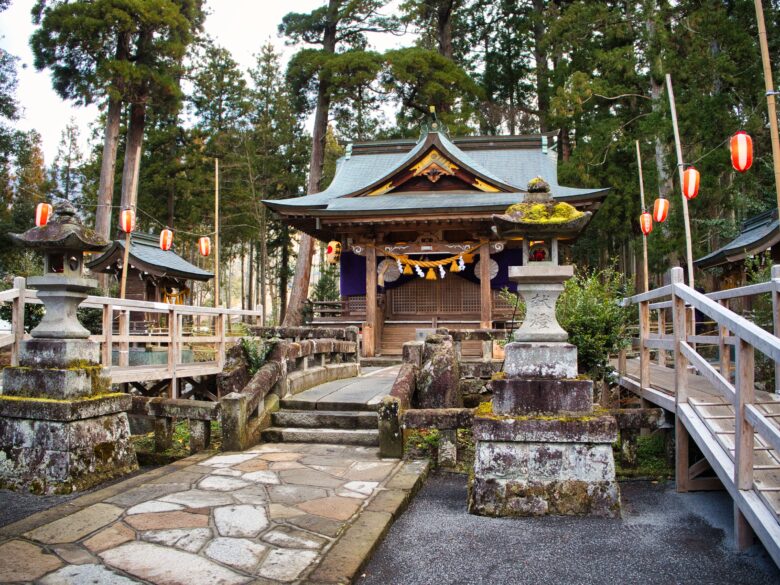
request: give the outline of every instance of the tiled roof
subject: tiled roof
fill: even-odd
[[[132,235],[131,240],[130,255],[131,259],[142,265],[146,271],[153,268],[153,272],[180,278],[200,280],[204,281],[213,278],[213,274],[192,264],[171,250],[165,252],[159,248],[159,241],[157,237],[139,233]],[[119,251],[124,252],[124,239],[115,241],[98,257],[88,263],[88,267],[98,266],[103,264],[108,257]]]
[[[777,210],[771,210],[753,217],[743,223],[741,231],[735,239],[720,248],[701,258],[697,259],[694,263],[701,268],[708,268],[731,262],[742,260],[748,255],[758,253],[775,245],[780,241],[780,224]]]
[[[266,201],[269,206],[278,210],[327,210],[376,211],[382,209],[411,209],[418,200],[419,194],[395,193],[386,196],[358,197],[353,198],[345,197],[380,181],[405,166],[420,154],[426,143],[424,135],[411,150],[406,150],[411,144],[407,141],[372,142],[370,151],[341,157],[338,162],[335,177],[326,190],[316,194],[282,200]],[[495,183],[502,184],[516,190],[509,203],[519,202],[527,184],[534,177],[541,176],[549,183],[554,197],[563,200],[606,194],[607,188],[585,189],[560,186],[557,181],[557,155],[554,148],[509,148],[499,139],[487,148],[470,148],[466,152],[441,132],[437,137],[443,148],[463,164]],[[451,192],[436,192],[436,197],[426,201],[426,209],[450,208],[454,203],[459,208],[479,207],[494,201],[497,206],[506,205],[507,193],[488,193],[469,191],[461,193],[455,201]],[[377,152],[384,144],[389,152]]]

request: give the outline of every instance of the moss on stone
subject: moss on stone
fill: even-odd
[[[495,420],[515,420],[519,421],[536,420],[550,421],[571,422],[586,422],[595,420],[607,414],[608,411],[599,407],[595,408],[592,412],[580,415],[558,414],[539,414],[517,415],[504,415],[494,413],[492,402],[482,402],[475,410],[475,417],[488,418]]]
[[[578,210],[570,204],[562,202],[551,202],[547,203],[531,202],[524,202],[511,205],[507,208],[505,213],[517,220],[520,220],[526,223],[543,224],[563,224],[582,217],[584,213]]]

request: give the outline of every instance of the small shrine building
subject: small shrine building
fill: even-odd
[[[493,214],[503,214],[508,206],[523,201],[529,181],[539,176],[549,183],[554,198],[584,211],[597,209],[609,190],[566,187],[557,184],[557,132],[533,135],[449,137],[434,121],[418,140],[408,139],[352,144],[338,161],[334,179],[326,190],[316,194],[282,200],[264,201],[284,222],[322,241],[340,243],[340,291],[343,307],[327,323],[359,323],[363,330],[363,356],[400,354],[403,342],[414,339],[417,329],[444,327],[452,329],[501,328],[512,318],[512,307],[500,291],[514,288],[508,278],[508,266],[552,258],[549,242],[532,242],[527,258],[523,258],[522,241],[501,240],[494,231]]]
[[[187,304],[190,294],[189,280],[205,282],[213,278],[213,274],[198,267],[187,261],[172,250],[163,251],[159,246],[159,236],[140,233],[132,233],[131,238],[127,279],[126,298],[134,300],[180,304]],[[94,256],[86,265],[94,273],[107,273],[120,278],[125,244],[124,239],[119,239],[112,242],[105,250]]]

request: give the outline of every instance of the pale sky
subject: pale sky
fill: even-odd
[[[18,85],[17,98],[23,109],[23,118],[16,124],[19,129],[37,129],[42,135],[46,165],[53,161],[62,132],[70,118],[75,118],[81,129],[82,150],[86,151],[90,123],[98,116],[97,107],[77,107],[60,99],[52,89],[48,71],[36,72],[28,40],[34,28],[29,14],[36,0],[12,0],[9,8],[0,14],[0,46],[21,59],[18,63]],[[308,12],[323,4],[325,0],[207,0],[207,9],[210,13],[205,24],[206,32],[231,51],[235,59],[245,71],[254,63],[253,56],[268,39],[282,52],[285,61],[296,49],[286,46],[277,33],[277,26],[287,12]],[[412,42],[408,37],[400,39],[391,35],[374,35],[371,40],[375,48],[382,50]],[[398,4],[398,0],[389,3],[389,11]]]

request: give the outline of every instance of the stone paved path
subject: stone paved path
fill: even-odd
[[[286,398],[284,402],[289,405],[294,405],[300,408],[323,410],[375,410],[381,401],[382,397],[389,393],[398,374],[400,366],[391,366],[380,368],[363,368],[361,376],[328,382]]]
[[[160,585],[212,585],[292,583],[338,583],[354,575],[396,516],[406,504],[428,468],[422,463],[405,463],[392,459],[379,459],[376,448],[290,443],[261,445],[243,452],[210,456],[200,454],[87,495],[0,529],[0,583],[31,582],[47,585],[96,583],[114,585],[149,583]]]

